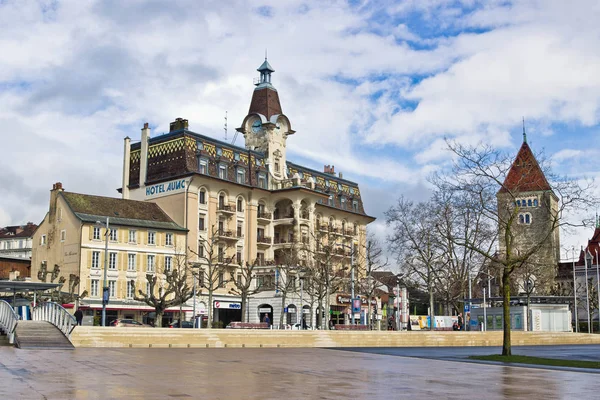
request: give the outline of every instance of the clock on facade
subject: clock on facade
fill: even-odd
[[[259,120],[255,120],[252,126],[252,129],[253,133],[258,133],[260,131],[261,127],[261,121]]]

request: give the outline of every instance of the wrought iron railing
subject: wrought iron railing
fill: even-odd
[[[9,343],[14,343],[14,333],[16,329],[20,317],[9,303],[3,300],[0,300],[0,327],[6,334],[9,340]]]
[[[33,310],[32,315],[32,320],[47,321],[54,325],[64,333],[66,337],[69,337],[71,333],[77,324],[75,317],[69,313],[66,309],[57,303],[49,302],[39,303]]]

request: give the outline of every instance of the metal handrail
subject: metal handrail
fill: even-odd
[[[16,329],[20,317],[9,303],[3,300],[0,300],[0,328],[6,333],[9,340],[9,343],[14,344],[14,333]]]
[[[38,304],[33,310],[32,315],[32,320],[47,321],[54,325],[64,333],[66,337],[70,337],[71,333],[77,324],[75,317],[68,312],[65,308],[58,304],[53,302],[46,302]]]

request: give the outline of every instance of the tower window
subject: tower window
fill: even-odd
[[[532,220],[531,214],[529,213],[522,213],[520,214],[519,215],[519,224],[524,224],[528,225],[531,224]]]
[[[535,199],[533,201],[533,207],[538,207],[538,201],[539,200]]]
[[[528,207],[532,207],[532,199],[528,199],[527,203]]]

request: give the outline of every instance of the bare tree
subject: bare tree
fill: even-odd
[[[42,263],[38,272],[38,280],[42,282],[47,282],[48,276],[50,274],[50,283],[54,283],[58,279],[59,286],[49,292],[39,291],[35,291],[36,299],[41,300],[49,300],[59,304],[63,304],[75,302],[85,298],[88,294],[87,290],[84,290],[80,295],[78,292],[80,281],[80,277],[75,274],[69,274],[69,280],[67,288],[67,291],[63,291],[64,286],[67,281],[65,277],[60,275],[60,266],[55,263],[53,270],[49,272],[45,263]],[[32,295],[27,297],[33,299]]]
[[[227,281],[224,276],[228,269],[231,274],[234,267],[233,261],[235,254],[227,256],[233,246],[228,238],[229,232],[219,228],[213,224],[208,238],[200,237],[197,250],[191,248],[188,250],[198,258],[197,272],[198,284],[202,291],[206,290],[208,297],[208,320],[207,327],[212,328],[213,310],[213,298],[214,292],[220,288],[226,287]]]
[[[136,295],[134,294],[134,299],[142,302],[154,308],[156,315],[155,322],[155,326],[162,327],[162,318],[167,308],[183,304],[193,296],[193,292],[189,284],[190,276],[190,269],[183,253],[178,253],[170,259],[174,261],[170,266],[165,262],[160,265],[157,265],[156,272],[147,272],[146,277],[147,285],[145,290],[139,289]],[[135,289],[136,283],[134,279],[128,283],[133,287],[135,293]],[[182,325],[181,310],[180,311],[180,326]]]
[[[434,295],[436,288],[436,283],[442,271],[444,263],[444,254],[439,237],[436,233],[436,212],[433,201],[418,203],[414,203],[401,196],[396,205],[392,207],[385,213],[387,225],[392,227],[392,232],[387,239],[391,250],[396,256],[400,268],[406,279],[418,284],[429,293],[429,315],[432,329],[434,326]]]
[[[256,273],[259,266],[259,260],[257,259],[252,262],[253,263],[247,262],[243,265],[241,265],[237,272],[237,277],[232,276],[230,281],[232,282],[234,286],[231,290],[231,292],[241,297],[241,302],[242,322],[247,322],[247,310],[248,300],[250,296],[263,290],[262,284],[258,282],[253,283],[257,274]]]
[[[383,251],[377,239],[373,235],[369,235],[365,246],[364,259],[365,270],[364,273],[364,278],[359,280],[359,292],[363,294],[367,297],[368,306],[367,313],[367,321],[370,329],[372,329],[371,310],[371,300],[375,292],[379,287],[380,285],[372,274],[377,271],[385,269],[388,264],[388,260],[382,261]]]
[[[284,324],[284,310],[286,306],[286,302],[289,294],[295,292],[297,288],[299,273],[302,267],[300,265],[301,262],[300,257],[301,248],[297,242],[293,241],[285,248],[278,251],[279,255],[279,262],[276,268],[275,287],[276,292],[281,300],[281,311],[279,324],[281,328]]]
[[[498,228],[500,251],[490,250],[489,246],[474,242],[470,237],[453,237],[452,241],[458,245],[475,252],[500,269],[503,304],[503,355],[511,355],[510,314],[511,276],[528,262],[536,262],[541,258],[551,259],[553,251],[558,255],[558,230],[562,227],[583,225],[569,222],[563,217],[570,213],[583,210],[596,202],[591,196],[591,182],[582,183],[578,181],[556,177],[547,169],[543,169],[532,154],[519,157],[513,162],[511,157],[488,146],[467,147],[456,143],[447,142],[454,157],[453,168],[449,173],[440,177],[441,189],[460,194],[462,199],[469,199],[468,204],[463,204]],[[521,197],[532,192],[538,193],[535,202],[535,231],[528,229],[529,218],[524,217],[527,205],[522,204]],[[555,274],[556,265],[548,265],[548,274]],[[521,147],[525,152],[530,151],[528,147]]]
[[[312,281],[312,293],[316,298],[318,308],[317,323],[322,329],[326,329],[329,325],[330,317],[330,295],[339,290],[347,283],[347,267],[344,266],[344,259],[348,259],[350,255],[344,248],[339,246],[335,239],[336,237],[333,233],[334,228],[330,226],[328,232],[321,231],[314,237],[315,245],[314,249],[306,248],[307,259],[306,266]],[[325,319],[321,318],[321,310],[325,310]]]

